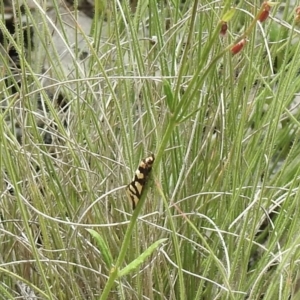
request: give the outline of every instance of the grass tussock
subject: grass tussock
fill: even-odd
[[[44,299],[297,299],[299,283],[298,272],[299,248],[299,108],[298,94],[300,86],[298,28],[291,7],[272,6],[268,18],[262,22],[257,22],[265,9],[258,0],[252,4],[241,1],[232,11],[231,2],[191,1],[137,1],[136,7],[125,1],[95,1],[95,17],[90,19],[77,9],[52,0],[47,8],[36,1],[24,2],[23,7],[13,4],[11,24],[5,14],[5,7],[1,5],[0,98],[1,109],[0,152],[1,217],[0,238],[0,299],[15,299],[26,294]],[[152,154],[156,155],[152,171],[137,207],[133,212],[124,192],[142,158]],[[243,38],[246,44],[240,51],[232,50]],[[224,36],[219,34],[225,19],[228,27]]]

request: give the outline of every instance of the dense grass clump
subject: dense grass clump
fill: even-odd
[[[8,8],[1,5],[0,40],[1,85],[0,154],[1,181],[0,274],[0,299],[16,299],[27,296],[35,299],[168,299],[298,299],[299,211],[299,104],[300,76],[298,12],[288,5],[282,7],[270,2],[239,2],[232,6],[232,1],[215,2],[209,1],[95,1],[95,12],[92,20],[78,9],[82,4],[51,0],[47,4],[36,1],[14,2],[7,18]],[[124,193],[141,161],[150,156],[154,161],[135,211]]]

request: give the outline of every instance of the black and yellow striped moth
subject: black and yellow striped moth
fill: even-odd
[[[154,163],[155,158],[153,154],[152,153],[149,157],[142,159],[135,173],[134,177],[132,181],[126,188],[126,193],[130,201],[132,202],[133,210],[135,209],[137,204],[140,199],[145,185],[149,176],[150,171],[151,173],[153,163]]]

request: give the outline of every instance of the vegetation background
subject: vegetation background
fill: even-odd
[[[180,0],[148,1],[42,1],[1,1],[0,39],[1,43],[0,60],[1,70],[0,161],[1,175],[0,212],[0,299],[278,299],[299,299],[299,209],[299,91],[300,87],[299,32],[296,0],[270,6],[269,17],[263,22],[257,21],[266,4],[256,0],[251,2]],[[156,157],[150,179],[134,213],[124,192],[141,160],[153,153]],[[247,42],[238,54],[232,55],[232,49],[243,37]],[[225,21],[227,25],[226,35],[219,34]]]

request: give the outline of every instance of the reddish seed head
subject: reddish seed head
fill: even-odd
[[[221,30],[220,31],[220,35],[225,36],[225,35],[227,32],[228,27],[227,22],[223,21],[222,20]]]
[[[269,13],[271,9],[271,5],[270,4],[268,1],[264,1],[262,5],[263,10],[260,13],[258,17],[258,19],[261,23],[265,21],[269,16]]]
[[[265,21],[267,19],[269,15],[269,11],[265,10],[261,12],[258,18],[258,19],[261,23]]]
[[[246,43],[246,41],[247,40],[243,39],[241,41],[234,45],[231,49],[232,54],[234,55],[240,52]]]

